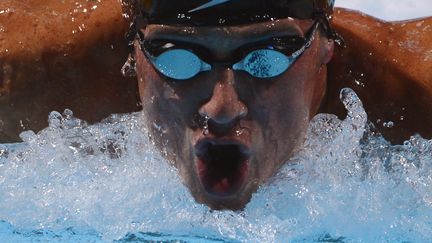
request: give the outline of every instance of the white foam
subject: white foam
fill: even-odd
[[[366,114],[359,99],[352,90],[344,89],[340,95],[348,111],[348,117],[341,121],[332,115],[321,114],[314,118],[309,129],[305,149],[282,168],[272,181],[260,188],[243,212],[211,211],[205,206],[196,203],[182,184],[176,170],[157,153],[143,128],[143,114],[114,115],[100,124],[90,126],[74,117],[70,110],[62,115],[55,111],[49,116],[50,126],[39,133],[26,132],[22,134],[23,144],[0,144],[0,219],[12,224],[0,223],[0,239],[38,239],[82,241],[90,238],[108,240],[120,239],[130,233],[127,239],[152,236],[136,232],[153,232],[158,239],[194,239],[198,242],[203,240],[220,239],[248,242],[274,242],[324,240],[344,240],[355,242],[388,241],[427,241],[432,234],[432,155],[432,142],[415,135],[403,145],[395,146],[368,131]]]

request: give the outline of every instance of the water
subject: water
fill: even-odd
[[[147,137],[147,132],[141,127],[143,114],[114,115],[101,123],[91,126],[73,116],[72,112],[67,110],[62,114],[54,111],[49,118],[49,127],[37,134],[29,131],[22,134],[23,144],[0,144],[0,242],[235,242],[430,242],[432,237],[432,142],[415,135],[402,145],[393,146],[386,140],[368,130],[366,114],[356,94],[347,88],[341,92],[341,98],[348,111],[348,117],[341,121],[332,115],[322,114],[316,116],[310,126],[304,150],[283,167],[271,181],[260,188],[243,212],[211,211],[205,206],[195,203],[172,166],[161,157]]]

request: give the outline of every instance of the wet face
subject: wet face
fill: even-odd
[[[203,47],[208,50],[214,63],[211,71],[202,72],[191,79],[180,81],[169,79],[157,71],[142,52],[137,41],[135,48],[139,89],[146,120],[146,126],[150,132],[152,138],[164,155],[177,167],[182,178],[197,201],[206,204],[215,209],[241,209],[250,199],[253,192],[275,174],[282,164],[288,160],[301,148],[309,121],[315,114],[318,109],[325,91],[326,81],[326,64],[330,59],[334,44],[317,31],[313,43],[298,60],[284,73],[276,77],[265,79],[255,78],[243,71],[233,71],[224,61],[232,59],[233,52],[242,46],[251,45],[264,39],[282,36],[303,36],[313,25],[313,20],[302,20],[284,19],[277,21],[240,26],[220,27],[188,27],[149,25],[142,29],[146,40],[165,40],[180,41]]]

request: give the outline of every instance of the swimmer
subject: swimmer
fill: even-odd
[[[279,168],[301,148],[309,122],[320,109],[326,109],[328,82],[342,82],[347,80],[337,80],[338,76],[329,76],[327,66],[334,55],[335,41],[340,41],[330,22],[330,17],[333,13],[333,1],[322,0],[298,1],[267,1],[263,0],[247,1],[177,1],[174,7],[169,0],[139,1],[133,10],[135,16],[134,49],[132,55],[135,61],[141,100],[147,119],[147,127],[160,148],[165,147],[168,159],[175,164],[195,199],[214,208],[242,209],[258,187],[275,175]],[[352,62],[344,65],[346,74],[353,67]],[[381,55],[377,50],[369,50],[376,55]],[[378,80],[382,85],[387,81]],[[348,42],[351,36],[345,35]],[[330,94],[335,98],[339,94]]]
[[[73,34],[74,23],[47,33],[53,35],[48,46],[28,41],[21,45],[32,44],[30,53],[23,52],[15,40],[6,54],[0,53],[3,60],[3,94],[0,98],[0,117],[3,121],[3,137],[14,139],[16,132],[8,120],[21,120],[28,123],[27,127],[37,130],[43,127],[41,122],[49,111],[70,108],[80,117],[93,122],[111,113],[138,111],[136,92],[139,97],[147,122],[144,126],[150,130],[155,143],[166,151],[166,156],[178,169],[185,183],[197,201],[216,209],[242,209],[260,185],[269,180],[283,164],[301,148],[309,121],[318,111],[344,116],[338,93],[342,87],[352,87],[362,99],[370,120],[375,123],[377,130],[393,141],[398,142],[417,132],[428,138],[432,135],[432,127],[423,125],[432,123],[432,79],[431,75],[432,19],[426,18],[404,23],[387,23],[359,13],[333,8],[333,1],[322,0],[294,1],[237,0],[225,1],[177,1],[161,0],[124,2],[123,9],[133,22],[128,35],[131,45],[129,65],[135,65],[135,83],[130,77],[127,83],[111,70],[119,70],[119,57],[126,59],[128,50],[120,45],[120,34],[128,29],[119,19],[121,12],[118,2],[109,0],[99,5],[94,14],[74,17],[84,22],[87,29],[81,34]],[[57,2],[50,5],[64,5],[62,11],[68,17],[69,0],[62,4]],[[379,126],[388,121],[395,121],[393,130]],[[45,37],[47,28],[39,27],[35,33]],[[34,80],[30,89],[23,77]],[[46,20],[38,25],[55,28]],[[5,50],[9,40],[0,39]],[[53,88],[61,94],[43,92]],[[6,24],[5,29],[14,25],[15,21]],[[401,48],[410,45],[418,48]],[[17,3],[7,1],[9,6]]]
[[[138,4],[136,8],[136,34],[132,55],[135,60],[140,95],[147,122],[146,127],[150,130],[155,141],[160,148],[165,147],[169,159],[178,169],[184,181],[197,201],[206,204],[215,209],[241,209],[250,199],[253,192],[276,173],[282,164],[300,149],[310,120],[317,112],[325,93],[327,72],[326,65],[331,59],[334,47],[334,33],[328,22],[333,6],[326,1],[295,1],[291,4],[284,1],[228,1],[205,5],[206,1],[177,1],[174,8],[169,0],[158,0],[147,6]],[[178,18],[179,12],[185,15]]]

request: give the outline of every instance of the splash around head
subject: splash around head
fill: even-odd
[[[332,56],[333,42],[329,37],[334,36],[328,21],[332,11],[333,1],[257,1],[177,1],[168,1],[131,1],[125,3],[126,8],[135,18],[131,37],[141,99],[146,117],[145,123],[155,144],[178,169],[185,183],[196,200],[215,209],[242,209],[260,185],[273,176],[284,162],[291,158],[302,145],[309,121],[316,113],[324,96],[326,84],[326,64]]]

